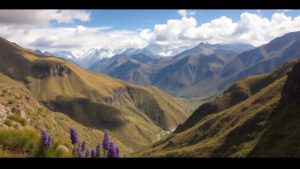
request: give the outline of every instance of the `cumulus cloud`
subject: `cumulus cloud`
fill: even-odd
[[[24,26],[13,26],[10,25],[6,26],[0,26],[0,35],[9,40],[17,43],[27,48],[45,50],[52,52],[61,51],[63,50],[70,51],[79,55],[91,48],[123,49],[133,47],[137,47],[141,48],[147,45],[147,39],[143,39],[138,33],[134,31],[120,30],[111,30],[106,27],[87,27],[83,26],[69,27],[58,27],[44,26],[30,27],[26,25]],[[141,34],[146,31],[142,30]]]
[[[75,21],[73,20],[88,21],[90,20],[90,12],[82,10],[0,10],[0,24],[47,24],[51,21],[56,21],[59,23],[70,23]]]
[[[199,25],[197,24],[197,20],[193,17],[188,17],[185,12],[181,12],[183,17],[180,19],[172,19],[168,20],[166,24],[158,24],[154,26],[153,31],[154,41],[158,43],[171,44],[193,44],[201,42],[214,43],[234,43],[236,42],[249,43],[253,45],[258,46],[268,42],[274,38],[282,35],[289,32],[296,31],[300,31],[300,21],[299,23],[300,16],[295,17],[291,17],[282,12],[280,13],[278,12],[274,13],[270,19],[262,16],[260,12],[256,13],[252,13],[246,12],[241,14],[239,19],[236,23],[230,18],[223,16],[220,17]]]
[[[186,17],[187,15],[187,11],[185,10],[178,10],[178,14],[183,17]]]
[[[90,20],[90,11],[61,11],[57,10],[35,11],[30,11],[24,12],[22,9],[18,14],[22,19],[18,18],[16,14],[10,16],[0,9],[0,36],[17,43],[27,48],[46,50],[52,52],[65,50],[70,51],[78,56],[92,48],[99,48],[115,50],[115,49],[140,48],[153,44],[168,46],[167,51],[160,51],[163,56],[171,55],[170,51],[175,51],[172,49],[183,49],[194,46],[201,42],[210,43],[234,43],[238,42],[247,43],[257,46],[264,44],[277,37],[289,32],[300,31],[300,16],[292,17],[283,12],[276,12],[269,18],[264,17],[256,12],[252,13],[246,12],[242,13],[237,21],[234,21],[230,18],[226,16],[221,16],[205,23],[199,24],[196,19],[185,10],[180,10],[177,12],[183,16],[179,19],[169,19],[163,24],[157,24],[150,28],[134,30],[124,30],[112,29],[106,26],[90,27],[80,25],[61,27],[55,27],[48,23],[51,21],[56,21],[62,23],[69,23],[75,20],[87,21]]]
[[[191,16],[196,14],[196,11],[189,11],[182,9],[181,9],[177,11],[180,16],[183,17]]]

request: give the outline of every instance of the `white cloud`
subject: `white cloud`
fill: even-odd
[[[42,26],[30,27],[26,25],[24,26],[13,26],[10,25],[6,26],[0,26],[0,36],[4,37],[11,41],[15,42],[27,48],[35,49],[46,50],[53,52],[64,50],[70,51],[74,53],[81,54],[85,51],[91,48],[123,49],[131,47],[143,47],[147,44],[147,40],[142,39],[140,35],[136,31],[116,30],[110,30],[106,27],[87,27],[83,26],[69,27],[62,27]]]
[[[166,46],[170,46],[170,51],[176,48],[183,48],[196,45],[201,42],[212,43],[224,43],[245,42],[256,46],[264,44],[277,37],[289,32],[300,31],[300,16],[293,17],[289,16],[282,12],[275,12],[270,19],[255,13],[246,12],[241,14],[239,20],[235,21],[228,17],[223,16],[213,19],[206,23],[198,24],[197,20],[186,11],[181,13],[183,17],[179,19],[168,19],[165,24],[157,24],[150,28],[134,30],[122,30],[112,29],[106,26],[90,27],[80,25],[63,27],[53,27],[49,22],[51,21],[64,22],[74,22],[74,20],[88,21],[90,18],[90,12],[86,11],[63,11],[54,10],[38,11],[34,10],[25,12],[22,10],[10,15],[0,10],[0,36],[17,43],[27,48],[46,50],[53,52],[64,50],[80,55],[91,48],[101,48],[114,50],[116,49],[137,48],[141,48],[153,43]],[[161,53],[163,55],[170,55],[170,52],[166,50]],[[19,19],[16,14],[19,14]]]
[[[196,11],[189,11],[182,9],[181,9],[177,11],[180,16],[183,17],[191,16],[196,14]]]
[[[219,17],[201,25],[197,25],[197,20],[193,17],[186,17],[186,15],[180,19],[173,20],[175,19],[168,20],[166,24],[159,24],[155,25],[153,30],[155,39],[154,41],[158,43],[165,44],[171,44],[184,45],[188,44],[192,45],[200,42],[215,43],[231,43],[240,42],[249,43],[256,46],[261,45],[268,42],[274,38],[282,35],[289,32],[296,31],[300,31],[300,16],[294,18],[286,15],[285,13],[274,13],[270,19],[263,17],[260,12],[254,13],[245,12],[240,15],[239,21],[235,22],[230,18],[223,16]]]
[[[261,10],[257,10],[257,13],[261,18],[263,15]]]
[[[178,14],[183,17],[186,17],[187,15],[187,11],[185,10],[178,10]]]
[[[73,20],[88,21],[90,20],[90,12],[81,10],[0,10],[0,24],[47,24],[51,21],[56,21],[59,23],[70,23],[75,21]]]

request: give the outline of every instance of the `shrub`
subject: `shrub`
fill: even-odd
[[[10,151],[11,152],[25,154],[30,155],[34,154],[38,151],[39,147],[39,137],[40,139],[39,133],[33,130],[27,129],[18,130],[16,129],[0,129],[0,145],[2,146],[2,150]]]
[[[13,125],[12,121],[8,119],[6,119],[4,123],[6,126],[12,127]]]
[[[26,119],[21,117],[21,116],[17,114],[14,114],[10,116],[7,118],[13,121],[20,123],[22,126],[26,126],[27,124],[27,120]]]

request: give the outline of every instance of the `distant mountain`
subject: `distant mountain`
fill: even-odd
[[[173,57],[169,60],[164,62],[165,64],[157,73],[154,78],[154,85],[171,94],[176,96],[185,97],[191,97],[206,96],[218,89],[210,88],[212,83],[217,83],[218,79],[218,75],[222,70],[225,65],[232,59],[242,51],[247,50],[254,48],[250,45],[241,44],[230,44],[226,45],[216,44],[209,44],[201,43],[193,48],[185,51]],[[237,48],[239,45],[242,47],[237,50]]]
[[[34,53],[39,55],[48,56],[54,56],[54,54],[52,54],[52,53],[47,51],[43,52],[40,50],[34,50]]]
[[[72,60],[74,63],[77,59],[78,58],[71,53],[72,52],[64,51],[60,51],[58,52],[54,52],[53,55],[59,57],[69,60]]]
[[[78,63],[81,67],[86,68],[87,68],[94,64],[103,59],[108,58],[116,54],[121,52],[121,50],[117,49],[116,50],[108,49],[100,49],[92,48],[87,51],[81,56],[77,59],[76,58],[76,63]]]
[[[299,149],[300,143],[300,134],[299,130],[300,118],[300,92],[300,61],[294,61],[285,64],[275,71],[269,74],[265,74],[254,76],[250,76],[236,83],[221,95],[208,103],[202,105],[181,125],[168,137],[156,143],[148,149],[137,154],[137,156],[158,157],[300,157],[300,153]]]
[[[104,59],[89,67],[88,69],[93,71],[105,73],[113,77],[114,77],[141,85],[154,85],[175,96],[184,96],[197,95],[202,92],[209,92],[204,88],[200,91],[190,91],[186,88],[196,85],[201,85],[210,79],[214,79],[216,75],[222,70],[223,66],[231,60],[235,56],[242,51],[248,50],[253,48],[253,46],[244,44],[235,44],[221,45],[217,44],[215,45],[202,43],[191,49],[186,50],[172,57],[165,57],[154,55],[155,51],[161,51],[161,46],[156,45],[152,45],[142,49],[130,49],[120,54],[108,59]],[[186,92],[182,90],[187,89]]]
[[[143,48],[129,48],[125,50],[118,50],[110,51],[112,50],[103,49],[95,50],[97,49],[92,49],[88,51],[83,56],[82,55],[78,61],[79,64],[86,68],[96,71],[102,70],[104,68],[99,68],[105,65],[99,62],[104,62],[106,66],[108,62],[110,63],[114,61],[115,61],[115,59],[120,57],[121,55],[130,56],[140,57],[139,60],[140,60],[144,59],[140,56],[145,56],[147,60],[148,59],[151,58],[149,59],[155,60],[164,57],[169,57],[173,56],[173,55],[181,52],[186,49],[188,48],[186,47],[182,47],[172,48],[171,46],[154,44],[151,44]]]

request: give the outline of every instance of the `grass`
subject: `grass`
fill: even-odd
[[[7,118],[4,122],[5,125],[9,127],[12,127],[13,125],[12,121],[8,119]]]
[[[40,136],[36,131],[28,129],[19,130],[15,129],[0,129],[0,143],[1,149],[4,154],[3,155],[21,154],[25,156],[28,156],[36,154],[39,149],[40,145]]]
[[[12,122],[13,121],[20,123],[22,126],[26,126],[28,123],[26,119],[21,117],[20,115],[14,114],[8,117],[8,120],[9,118]]]
[[[48,148],[44,150],[42,149],[41,140],[41,136],[38,130],[32,129],[27,128],[25,129],[0,129],[0,157],[72,157],[71,149],[72,147],[71,145],[55,139],[53,140],[53,144]],[[67,147],[68,147],[69,151],[67,152],[61,151],[56,148],[60,145],[63,145]]]

